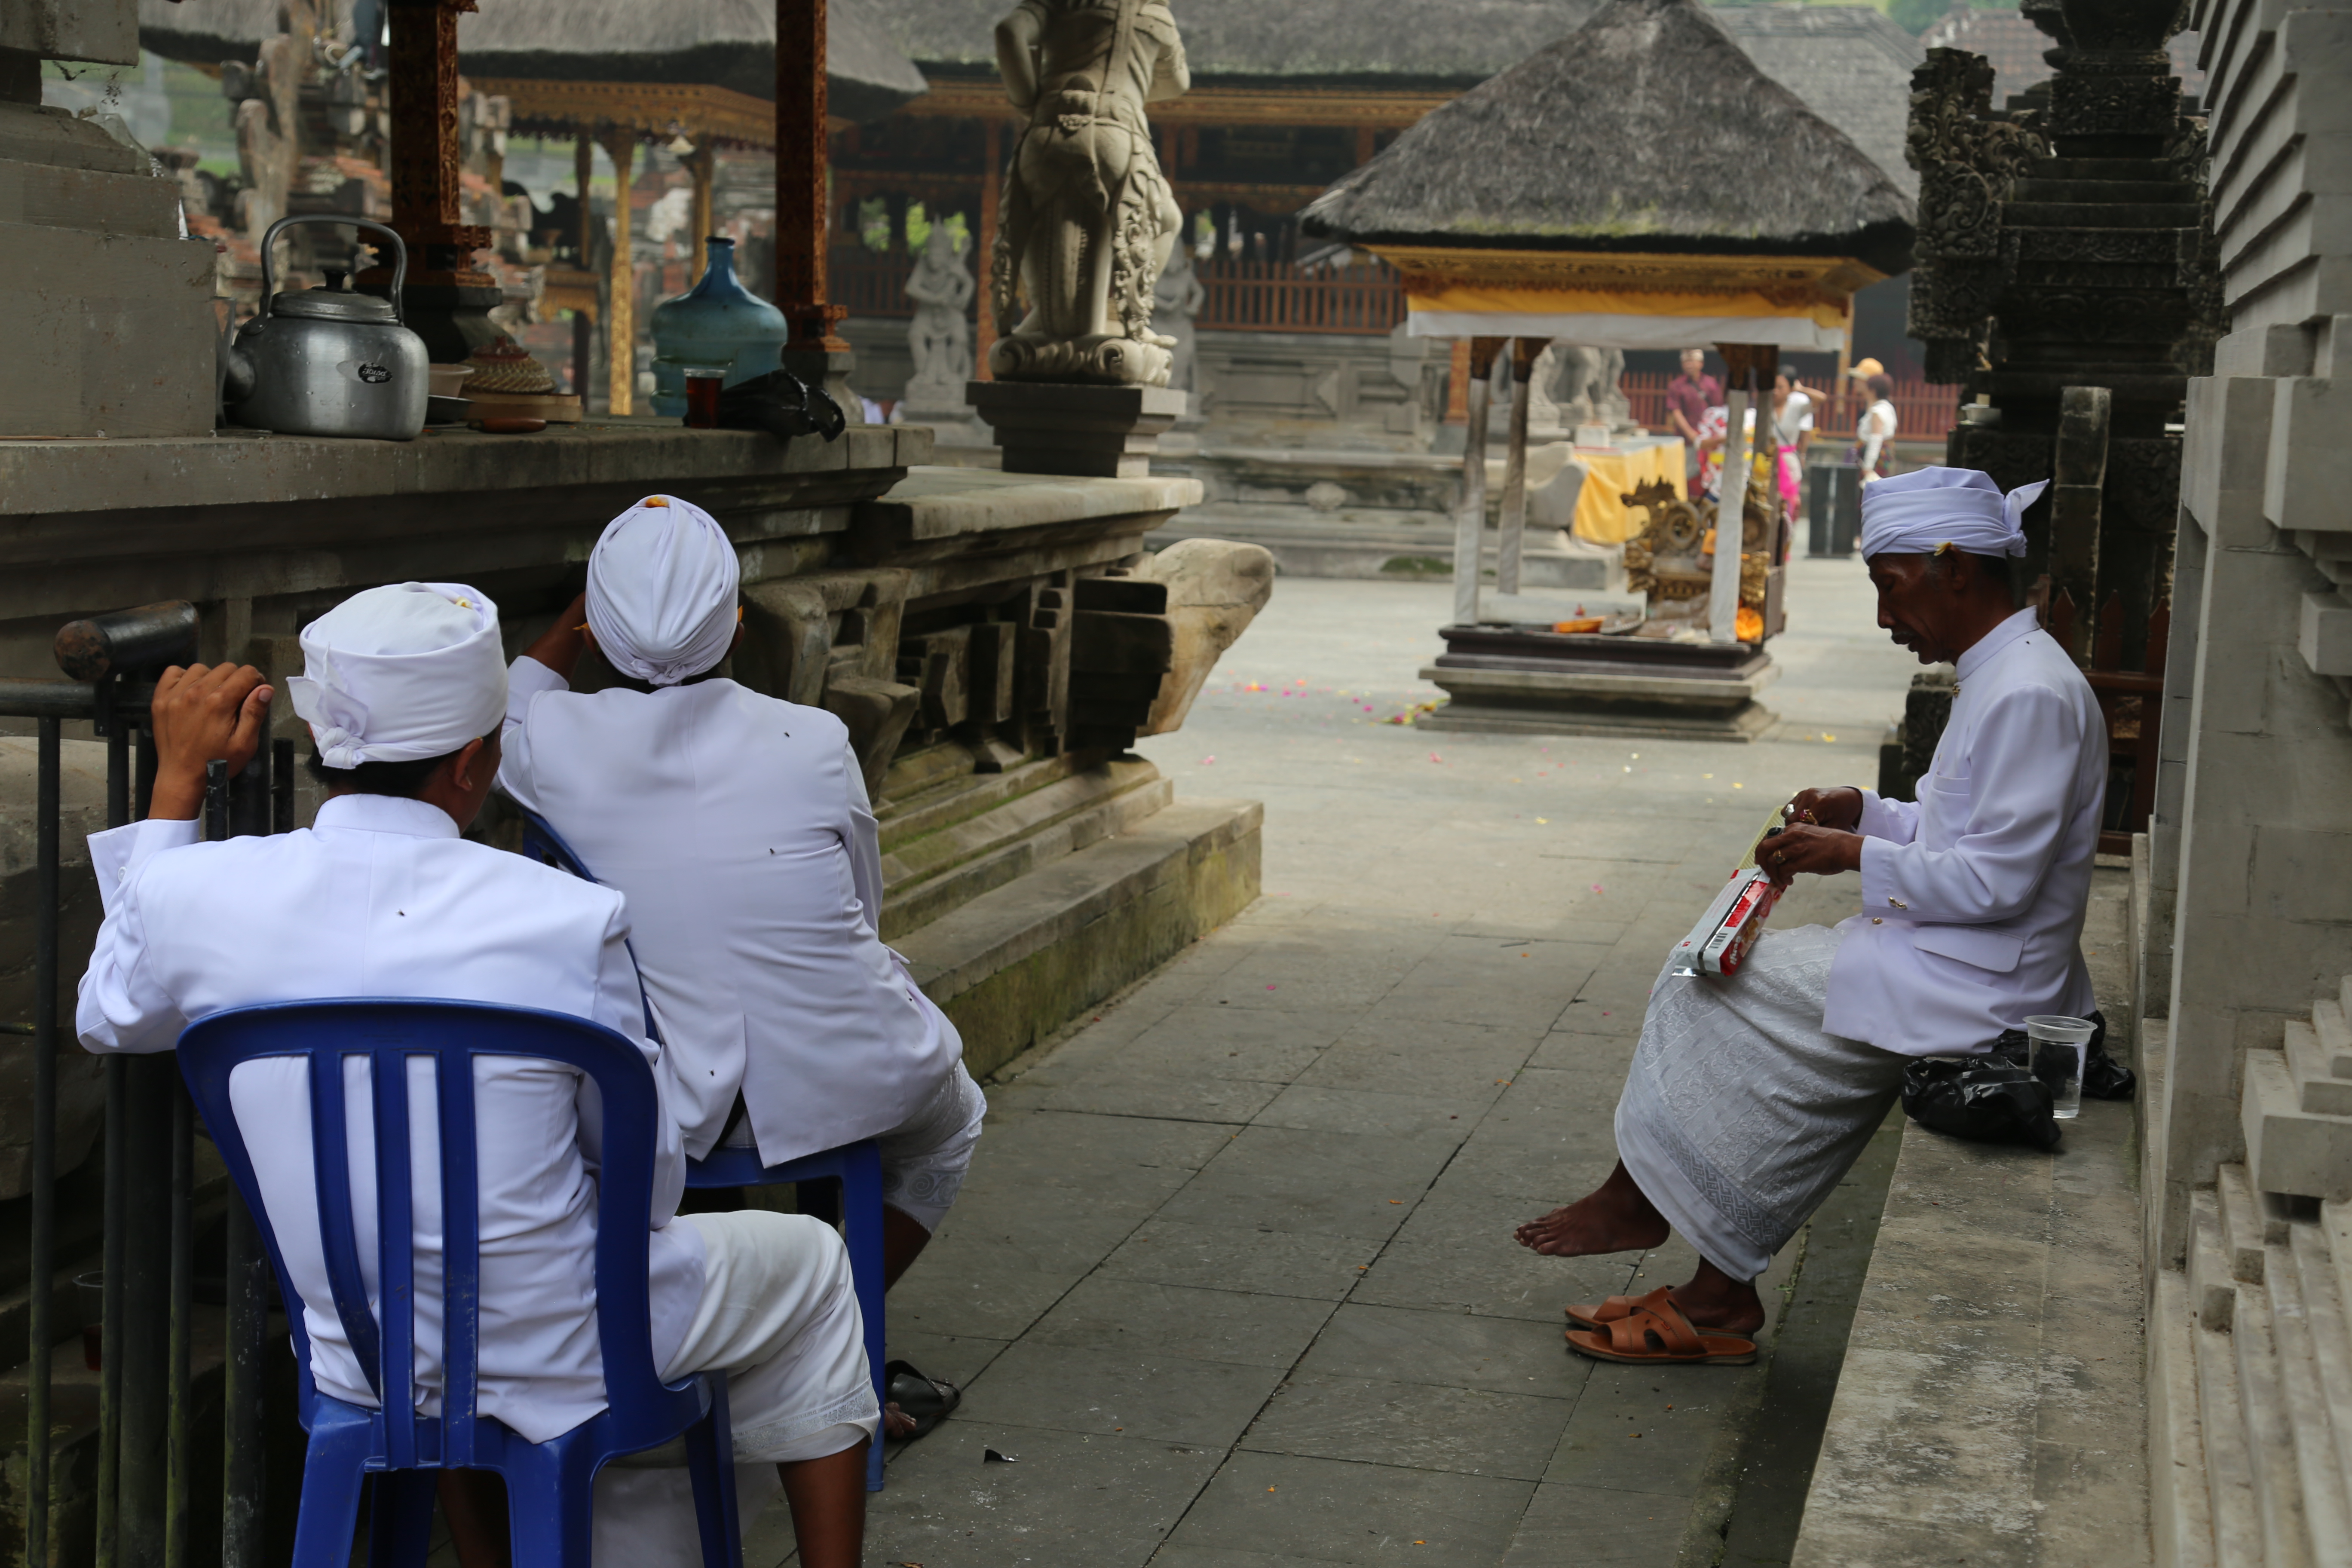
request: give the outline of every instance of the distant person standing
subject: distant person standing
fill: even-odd
[[[1892,400],[1894,382],[1882,372],[1868,376],[1864,384],[1871,400],[1857,424],[1856,443],[1859,454],[1857,460],[1865,484],[1885,476],[1897,426],[1896,412]]]
[[[1705,374],[1705,351],[1692,347],[1682,352],[1680,374],[1670,381],[1667,390],[1667,408],[1670,425],[1685,444],[1686,488],[1701,479],[1702,426],[1708,410],[1726,403],[1721,382]]]

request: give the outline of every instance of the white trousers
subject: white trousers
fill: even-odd
[[[934,1231],[951,1205],[967,1174],[987,1111],[984,1094],[958,1059],[920,1109],[899,1126],[877,1136],[885,1203],[916,1219],[928,1231]],[[752,1147],[756,1141],[748,1117],[741,1114],[740,1108],[721,1142],[724,1147]]]
[[[690,1372],[722,1370],[727,1373],[740,1512],[746,1525],[780,1488],[775,1464],[826,1457],[876,1437],[880,1419],[865,1354],[862,1321],[845,1245],[829,1226],[804,1216],[745,1212],[681,1215],[672,1223],[695,1226],[706,1244],[705,1284],[692,1321],[663,1375],[672,1381]],[[593,1560],[597,1568],[647,1568],[653,1564],[695,1565],[700,1559],[691,1483],[678,1447],[609,1467],[597,1478]]]

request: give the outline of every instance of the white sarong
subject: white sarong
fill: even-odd
[[[1764,932],[1736,977],[1680,977],[1663,970],[1652,992],[1643,1028],[1615,1116],[1619,1156],[1644,1194],[1704,1258],[1735,1279],[1753,1279],[1835,1188],[1885,1117],[1899,1089],[1908,1058],[1824,1032],[1821,1023],[1841,932],[1826,926]]]
[[[723,1369],[727,1373],[740,1511],[746,1526],[781,1487],[776,1463],[824,1458],[875,1437],[881,1419],[865,1352],[862,1321],[845,1247],[836,1232],[813,1218],[749,1211],[677,1216],[702,1233],[707,1258],[704,1288],[694,1319],[662,1374],[672,1381],[690,1372]],[[680,1443],[614,1463],[598,1475],[593,1502],[592,1561],[596,1568],[640,1568],[701,1562],[690,1479]]]

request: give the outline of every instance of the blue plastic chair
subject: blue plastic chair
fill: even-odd
[[[689,1161],[686,1185],[692,1188],[730,1188],[817,1181],[838,1182],[842,1194],[842,1210],[855,1289],[861,1309],[866,1350],[878,1405],[886,1405],[885,1264],[882,1236],[882,1188],[878,1146],[866,1140],[813,1153],[770,1168],[761,1165],[756,1148],[714,1148],[702,1161]],[[523,824],[523,854],[589,882],[596,879],[580,857],[544,818],[510,801]],[[884,1444],[878,1439],[869,1448],[867,1490],[884,1489]],[[645,1004],[648,1037],[660,1040],[648,999]]]
[[[182,1032],[177,1055],[192,1096],[262,1234],[287,1302],[298,1300],[228,1098],[230,1075],[238,1063],[278,1056],[308,1058],[318,1207],[334,1312],[381,1407],[352,1405],[316,1390],[302,1313],[289,1312],[299,1372],[298,1414],[310,1436],[293,1560],[296,1568],[342,1568],[349,1563],[364,1478],[377,1477],[369,1561],[382,1568],[423,1568],[428,1549],[436,1469],[495,1470],[506,1479],[516,1568],[588,1568],[594,1476],[609,1460],[685,1437],[706,1568],[739,1568],[741,1550],[724,1375],[710,1372],[665,1384],[652,1359],[647,1268],[656,1098],[650,1068],[635,1046],[604,1026],[563,1014],[444,1000],[352,999],[254,1005],[212,1015]],[[578,1068],[598,1085],[605,1113],[593,1275],[608,1408],[567,1433],[534,1446],[495,1419],[478,1415],[479,1241],[473,1058],[478,1056],[539,1057]],[[443,1209],[444,1384],[441,1416],[415,1414],[408,1061],[421,1057],[436,1062]],[[352,1221],[342,1064],[355,1056],[372,1062],[381,1315],[368,1302]]]

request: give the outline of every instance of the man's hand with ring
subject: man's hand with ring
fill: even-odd
[[[1848,786],[1801,790],[1784,809],[1784,816],[1792,825],[1807,824],[1851,832],[1858,827],[1864,803],[1861,790]]]
[[[1806,872],[1824,876],[1860,869],[1864,837],[1858,834],[1800,822],[1764,840],[1759,847],[1759,864],[1776,886],[1785,888],[1796,873]]]
[[[225,760],[232,775],[243,770],[260,743],[274,691],[251,666],[200,665],[167,669],[159,679],[150,711],[158,764],[149,816],[154,819],[192,820],[199,815],[208,763]]]

